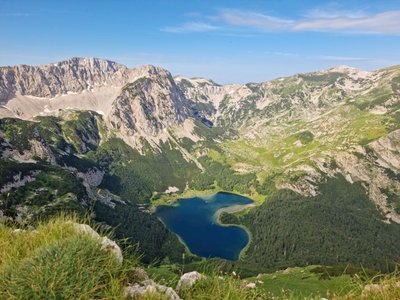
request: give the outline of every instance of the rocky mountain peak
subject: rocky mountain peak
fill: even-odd
[[[144,64],[146,65],[142,65],[136,68],[136,71],[139,73],[147,73],[149,76],[154,75],[160,75],[171,76],[169,71],[161,67],[156,66],[148,64]]]
[[[121,93],[114,101],[109,116],[109,121],[112,127],[118,130],[124,139],[130,144],[136,147],[141,145],[140,138],[144,138],[151,143],[165,133],[165,130],[170,126],[178,125],[184,122],[190,114],[190,110],[186,98],[173,79],[170,73],[162,68],[147,65],[137,68],[136,73],[145,75],[127,84],[123,87]]]
[[[90,89],[95,86],[100,86],[118,83],[124,78],[127,68],[124,66],[108,60],[93,58],[72,58],[67,60],[52,64],[36,66],[30,66],[22,65],[11,67],[0,67],[0,101],[6,101],[20,95],[26,95],[45,98],[50,98],[58,95],[70,93],[76,93]]]
[[[117,63],[106,59],[94,58],[88,58],[74,57],[69,59],[49,65],[44,65],[44,67],[62,67],[81,68],[85,68],[93,70],[96,70],[104,72],[116,72],[122,69],[122,70],[127,69],[126,66]]]
[[[325,71],[332,72],[348,73],[356,71],[361,71],[360,69],[352,67],[345,65],[337,65],[339,66],[335,66],[328,69]]]
[[[352,67],[345,65],[340,65],[333,67],[319,72],[322,74],[331,73],[342,73],[353,79],[363,79],[368,77],[373,73],[365,71],[358,68]]]

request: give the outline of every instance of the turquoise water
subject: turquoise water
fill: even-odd
[[[236,226],[226,226],[218,224],[215,218],[215,214],[219,209],[229,207],[235,205],[244,205],[254,203],[251,199],[235,194],[221,192],[208,197],[196,197],[184,199],[179,199],[177,206],[159,206],[156,213],[168,229],[177,234],[185,243],[192,253],[206,258],[217,257],[233,260],[237,260],[241,251],[247,244],[249,240],[248,234],[243,228]]]

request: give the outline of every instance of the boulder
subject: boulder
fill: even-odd
[[[176,290],[179,291],[182,289],[186,289],[191,287],[198,281],[207,277],[203,275],[196,271],[194,271],[192,272],[186,273],[182,275],[177,285]]]
[[[256,283],[252,282],[248,283],[243,287],[252,289],[256,288]]]
[[[121,249],[116,243],[115,241],[111,240],[107,237],[106,236],[101,238],[101,249],[104,250],[109,251],[114,254],[114,255],[120,264],[122,264],[123,260],[123,257]]]
[[[72,223],[74,228],[79,232],[86,234],[95,240],[96,240],[100,241],[101,247],[102,250],[109,251],[113,254],[119,263],[122,264],[123,260],[122,250],[121,249],[117,244],[116,242],[112,240],[107,237],[102,237],[94,230],[88,225],[86,224],[81,224],[70,222]]]
[[[98,240],[100,239],[100,235],[88,225],[86,224],[80,224],[71,222],[73,226],[78,232],[83,233],[88,235],[92,238],[96,240]]]
[[[130,299],[143,298],[147,296],[161,298],[165,298],[171,300],[182,300],[179,296],[172,288],[162,285],[155,283],[153,280],[149,279],[142,282],[142,284],[135,283],[130,285],[125,288],[124,293],[125,298]]]

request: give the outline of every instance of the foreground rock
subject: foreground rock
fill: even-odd
[[[79,232],[86,234],[92,238],[96,240],[100,241],[102,250],[109,251],[113,254],[119,263],[122,264],[123,260],[123,257],[122,252],[120,248],[115,241],[112,240],[107,237],[102,237],[88,225],[84,224],[72,223],[75,229]]]
[[[178,300],[182,299],[179,296],[172,288],[162,285],[155,283],[152,279],[148,279],[139,284],[138,283],[132,284],[126,287],[124,291],[125,298],[130,299],[134,299],[146,297],[146,296],[158,298],[173,300]]]
[[[256,283],[252,282],[248,283],[243,287],[252,289],[256,288]]]
[[[198,281],[207,277],[203,275],[196,271],[192,271],[194,272],[184,273],[186,274],[182,275],[177,285],[176,289],[178,292],[183,289],[187,289],[190,288]]]

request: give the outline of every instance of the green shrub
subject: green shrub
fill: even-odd
[[[308,131],[303,131],[297,134],[296,137],[300,140],[303,145],[308,144],[313,141],[314,137],[314,136],[311,132],[307,130]]]

